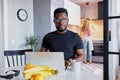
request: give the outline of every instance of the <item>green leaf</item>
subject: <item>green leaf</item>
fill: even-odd
[[[39,50],[40,39],[37,37],[33,37],[35,36],[31,35],[25,38],[26,40],[25,45],[26,47],[30,47],[32,49],[36,51],[38,48]]]

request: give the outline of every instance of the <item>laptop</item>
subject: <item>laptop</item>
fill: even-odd
[[[64,56],[63,52],[25,52],[26,56],[26,62],[28,63],[32,63],[36,65],[46,65],[58,70],[60,72],[64,72],[65,71],[64,60]]]

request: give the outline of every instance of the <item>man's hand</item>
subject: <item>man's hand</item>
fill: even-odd
[[[65,60],[65,67],[67,67],[71,65],[71,61],[69,60]]]

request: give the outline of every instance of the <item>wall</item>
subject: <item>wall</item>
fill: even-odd
[[[39,37],[42,43],[42,41],[43,37],[49,32],[54,31],[52,30],[56,30],[56,29],[53,22],[53,12],[55,8],[59,7],[63,7],[63,0],[55,1],[57,0],[51,0],[53,1],[49,0],[34,0],[34,35]],[[59,4],[54,4],[57,3]]]
[[[50,2],[51,4],[50,0],[34,0],[34,5],[33,3],[34,11],[34,35],[40,38],[42,42],[42,40],[43,36],[47,33],[51,31],[51,27],[50,24],[51,26],[51,22],[50,15],[51,15],[50,12],[50,4],[51,6]]]
[[[0,60],[1,58],[0,63],[0,68],[4,67],[3,62],[5,62],[1,60],[3,60],[3,55],[4,57],[3,53],[4,47],[3,42],[4,44],[3,33],[3,26],[2,21],[3,23],[3,17],[2,19],[3,14],[2,11],[3,13],[2,9],[3,11],[2,6],[3,8],[2,4],[3,4],[2,0],[0,0]]]
[[[33,0],[3,0],[4,2],[4,27],[5,45],[4,43],[5,47],[5,50],[19,49],[23,49],[25,48],[20,46],[25,43],[25,37],[31,34],[33,34]],[[17,13],[18,9],[19,9],[22,8],[26,10],[28,14],[28,18],[27,20],[22,22],[23,21],[20,21],[17,17]]]

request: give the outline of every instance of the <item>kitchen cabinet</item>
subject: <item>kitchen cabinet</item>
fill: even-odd
[[[98,19],[103,19],[103,2],[98,2]]]
[[[64,0],[51,0],[51,31],[57,30],[56,29],[56,28],[53,22],[54,16],[53,17],[54,11],[55,9],[60,7],[64,7]]]
[[[81,5],[81,17],[82,19],[87,18],[94,19],[98,19],[98,8],[97,3],[92,4],[88,3],[90,4]]]
[[[64,7],[68,10],[69,24],[76,25],[80,25],[80,6],[68,0],[64,0]]]

